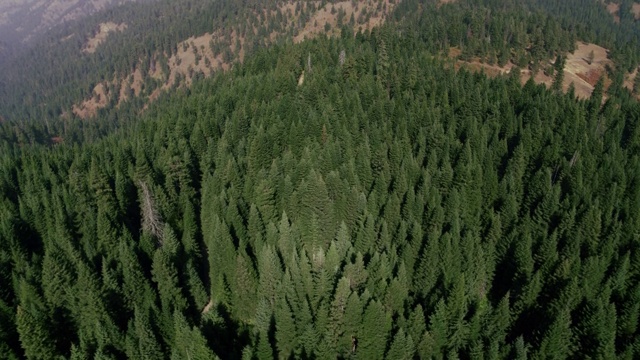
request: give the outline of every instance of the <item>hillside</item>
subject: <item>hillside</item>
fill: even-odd
[[[379,1],[321,3],[302,1],[266,3],[259,11],[252,7],[240,9],[245,15],[231,21],[227,17],[227,12],[237,12],[233,3],[216,4],[195,0],[176,7],[169,0],[143,6],[122,7],[120,11],[111,11],[108,18],[94,17],[86,24],[53,32],[43,45],[18,59],[3,72],[8,76],[3,107],[0,101],[0,112],[11,118],[6,109],[33,101],[49,108],[34,107],[17,117],[39,117],[54,114],[68,116],[72,114],[84,119],[95,116],[102,108],[111,109],[136,96],[145,104],[156,99],[163,92],[173,88],[190,84],[194,76],[208,76],[217,69],[229,69],[232,64],[242,60],[245,54],[260,46],[289,41],[297,42],[320,35],[336,36],[341,34],[343,27],[347,26],[354,32],[369,31],[375,26],[382,24],[395,7],[394,3]],[[28,63],[32,63],[34,58],[57,62],[61,67],[52,67],[45,61],[32,65],[32,71],[14,71]],[[209,13],[213,19],[213,24],[202,22]],[[97,70],[79,74],[78,69]],[[151,33],[147,31],[150,26],[159,30]],[[41,88],[40,92],[33,94],[34,88]],[[41,87],[45,84],[52,84],[47,89]],[[185,26],[196,22],[198,26]]]
[[[99,139],[47,146],[28,143],[35,125],[0,124],[0,212],[0,318],[7,326],[0,335],[1,352],[18,357],[195,359],[350,358],[374,359],[451,358],[637,358],[640,338],[637,323],[640,284],[638,231],[640,122],[638,104],[612,94],[603,107],[599,99],[582,100],[530,83],[522,87],[518,76],[488,77],[452,68],[431,53],[428,42],[389,24],[369,33],[274,45],[255,50],[230,70],[161,96],[142,113]],[[93,123],[110,120],[99,116]]]

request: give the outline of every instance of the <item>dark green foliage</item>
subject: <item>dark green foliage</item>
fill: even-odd
[[[294,358],[637,358],[638,354],[640,187],[639,105],[621,94],[610,94],[602,107],[603,81],[591,101],[583,101],[510,76],[493,78],[452,69],[432,57],[434,46],[419,30],[392,24],[371,33],[262,48],[233,69],[162,98],[113,134],[79,144],[31,145],[15,137],[21,131],[36,133],[39,125],[0,124],[0,349],[9,358],[147,358],[151,359]],[[544,31],[560,31],[551,19],[547,27],[531,29],[533,57],[549,56],[568,44],[549,44]],[[448,41],[459,41],[476,53],[462,29],[451,29]],[[311,54],[313,66],[299,87],[295,81]],[[484,17],[463,18],[474,31],[482,30]],[[510,41],[525,42],[516,31]],[[423,14],[426,28],[431,15]]]

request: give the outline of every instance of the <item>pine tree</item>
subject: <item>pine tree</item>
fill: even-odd
[[[246,252],[242,251],[236,257],[236,261],[235,270],[231,284],[231,295],[232,307],[235,317],[244,321],[250,321],[255,314],[257,303],[257,293],[258,283],[253,265]]]
[[[220,303],[225,297],[225,285],[224,280],[229,279],[233,276],[235,269],[235,261],[236,253],[234,244],[229,233],[229,230],[224,222],[217,217],[211,220],[207,219],[203,219],[203,235],[208,254],[209,266],[209,274],[211,297],[214,303]]]
[[[36,292],[35,288],[24,280],[20,280],[20,304],[17,309],[16,320],[17,330],[20,336],[20,342],[26,356],[31,359],[47,359],[57,353],[54,338],[51,333],[52,328],[47,309],[40,295]]]
[[[391,328],[391,319],[390,314],[386,313],[382,305],[376,301],[371,301],[364,312],[362,327],[362,331],[358,340],[357,354],[358,358],[369,359],[383,359],[386,350],[389,331]]]
[[[258,259],[258,269],[259,281],[258,294],[268,300],[272,308],[275,306],[278,291],[280,287],[280,281],[283,274],[280,261],[273,247],[269,245],[264,245]]]
[[[296,346],[296,330],[292,312],[290,307],[284,294],[279,294],[277,298],[275,310],[275,320],[276,332],[275,336],[276,340],[276,345],[278,352],[280,358],[289,358]]]
[[[339,348],[341,338],[345,336],[345,315],[347,308],[347,303],[351,292],[349,279],[343,277],[339,280],[330,309],[328,329],[327,329],[329,337],[329,347],[335,352],[340,353],[342,349]]]
[[[558,55],[555,62],[554,66],[555,70],[555,76],[552,84],[551,89],[558,92],[562,91],[562,89],[564,78],[565,57],[561,55]]]
[[[569,356],[573,353],[573,334],[571,328],[571,319],[568,310],[565,310],[560,312],[559,316],[554,320],[550,327],[544,335],[539,349],[538,350],[538,356],[558,358],[565,358]]]
[[[133,327],[137,340],[137,351],[134,355],[145,359],[162,359],[164,358],[161,345],[157,342],[157,337],[152,328],[148,314],[143,311],[136,309],[134,317]]]
[[[386,355],[385,358],[392,359],[404,359],[408,360],[414,358],[414,351],[415,353],[413,342],[411,336],[407,336],[401,327],[396,334]]]
[[[217,359],[218,357],[208,348],[206,340],[198,328],[189,325],[183,315],[178,312],[174,313],[175,338],[171,353],[171,359]]]

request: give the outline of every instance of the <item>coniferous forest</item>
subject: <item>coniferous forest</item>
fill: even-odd
[[[433,4],[406,0],[399,5],[393,19],[371,31],[355,32],[345,27],[339,37],[322,36],[296,44],[289,41],[256,48],[232,69],[165,94],[143,111],[127,105],[87,124],[53,122],[45,126],[36,119],[0,121],[0,357],[10,359],[512,359],[640,359],[640,106],[625,89],[598,87],[587,101],[529,81],[523,85],[517,71],[493,78],[459,69],[434,54],[446,45],[429,35],[448,24],[431,21]],[[545,21],[569,36],[583,36],[559,10]],[[609,40],[613,55],[639,50],[615,45],[621,36],[597,34]],[[443,5],[443,15],[455,6],[495,6],[492,0]],[[570,51],[571,44],[559,42],[542,50],[549,55]],[[54,145],[47,141],[52,128],[73,139]],[[448,36],[449,41],[462,41],[475,55],[494,50]],[[505,4],[503,11],[521,15]]]

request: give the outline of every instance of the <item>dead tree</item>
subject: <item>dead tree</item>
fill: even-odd
[[[147,184],[143,181],[139,181],[139,185],[142,191],[141,207],[142,225],[143,230],[148,232],[157,238],[158,246],[162,246],[162,232],[164,224],[155,204],[155,200]]]

